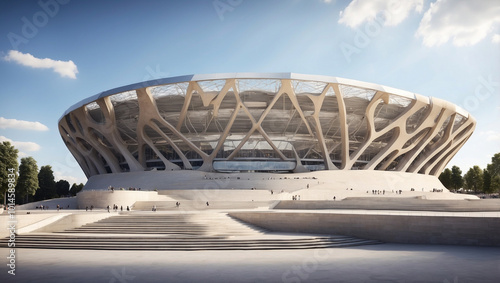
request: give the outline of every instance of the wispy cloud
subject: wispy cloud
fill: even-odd
[[[65,180],[69,182],[70,184],[77,183],[77,184],[82,183],[87,183],[83,180],[80,180],[79,178],[69,175],[65,175],[61,172],[57,171],[54,171],[54,178],[56,181],[61,180]]]
[[[16,50],[10,50],[3,60],[9,61],[13,61],[21,65],[34,68],[51,69],[63,77],[67,77],[69,78],[76,79],[76,75],[78,71],[76,64],[71,60],[67,61],[54,60],[49,58],[42,58],[44,59],[37,58],[32,55],[28,53],[24,54]]]
[[[49,129],[47,126],[39,122],[34,122],[21,120],[13,119],[9,119],[2,117],[0,117],[0,129],[5,129],[10,128],[26,130],[43,131],[48,131]]]
[[[352,28],[356,28],[363,23],[373,21],[379,16],[384,20],[384,26],[393,26],[397,25],[407,18],[410,12],[414,10],[418,12],[422,12],[423,0],[396,1],[378,0],[354,0],[342,11],[340,13],[339,23],[344,24]]]
[[[422,38],[423,44],[427,46],[437,46],[450,41],[456,46],[464,46],[473,45],[490,35],[492,43],[500,43],[500,34],[493,33],[495,27],[500,24],[500,1],[438,0],[430,5],[429,9],[424,14],[415,35]],[[380,0],[353,0],[344,10],[340,12],[340,17],[338,23],[347,25],[352,28],[356,28],[365,22],[376,21],[382,22],[386,26],[395,26],[399,24],[408,17],[409,13],[413,10],[421,12],[423,8],[423,0],[394,1]]]
[[[481,136],[482,135],[486,136],[486,141],[500,141],[500,132],[496,131],[495,131],[489,130],[491,131],[481,132]]]
[[[0,136],[0,142],[8,141],[9,142],[17,149],[19,150],[19,156],[22,157],[27,156],[26,152],[25,154],[24,152],[26,151],[30,152],[37,151],[41,149],[41,146],[36,143],[32,142],[30,142],[14,141],[6,137],[2,136]]]
[[[496,43],[500,43],[500,34],[494,34],[492,37],[492,42]]]
[[[462,46],[473,45],[485,38],[488,34],[492,32],[494,25],[500,23],[500,2],[496,1],[444,0],[437,0],[435,3],[431,3],[429,10],[424,14],[416,34],[418,37],[422,37],[424,45],[429,46],[438,46],[451,40],[455,46]],[[493,36],[492,41],[500,40]]]

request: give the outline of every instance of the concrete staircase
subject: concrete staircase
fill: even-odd
[[[170,235],[188,235],[199,236],[204,235],[207,228],[203,224],[190,221],[190,215],[184,214],[159,214],[151,212],[139,214],[133,213],[126,213],[118,216],[114,216],[81,226],[76,228],[63,231],[59,233],[69,233],[73,234],[77,233],[96,234],[147,234]]]
[[[302,249],[321,248],[344,247],[373,244],[380,243],[379,242],[339,236],[335,237],[307,237],[288,239],[233,239],[213,237],[129,237],[108,237],[61,235],[25,235],[16,237],[16,248],[67,249],[116,250],[181,250],[185,251],[206,250],[256,250],[279,249]],[[5,242],[1,246],[6,247]]]
[[[275,249],[301,249],[343,247],[372,244],[376,244],[380,242],[344,236],[289,234],[272,233],[232,218],[224,213],[205,213],[130,212],[114,216],[76,228],[53,233],[33,233],[16,236],[16,248],[72,249],[113,250],[182,250],[186,251],[203,250],[252,250]],[[5,238],[0,244],[3,248],[8,245]]]

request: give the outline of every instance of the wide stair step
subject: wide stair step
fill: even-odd
[[[16,248],[72,249],[115,250],[253,250],[276,249],[305,249],[320,248],[343,247],[373,244],[379,244],[377,241],[364,240],[356,238],[339,236],[335,237],[312,237],[281,239],[237,239],[210,237],[199,238],[181,237],[170,238],[170,237],[102,237],[90,236],[74,236],[68,235],[62,236],[58,236],[40,234],[24,235],[16,237]],[[6,246],[6,241],[2,241],[1,246]]]
[[[118,250],[183,250],[187,251],[198,250],[251,250],[274,249],[303,249],[341,247],[376,244],[380,242],[344,236],[293,235],[273,233],[230,217],[225,213],[173,213],[133,212],[107,218],[75,228],[53,233],[34,233],[16,236],[16,248],[69,249]],[[7,247],[7,239],[3,239],[0,243],[1,247]]]

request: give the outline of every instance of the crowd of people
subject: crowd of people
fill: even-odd
[[[43,206],[45,205],[39,205],[41,206],[36,206],[35,209],[45,210],[49,210],[49,206],[47,205]],[[59,205],[56,206],[57,211],[59,211],[59,210],[64,208],[63,206]],[[66,209],[70,209],[70,205],[67,205]]]
[[[126,190],[132,191],[141,191],[141,188],[130,187]],[[112,186],[109,186],[108,188],[108,192],[109,191],[115,192],[113,191],[117,189]],[[124,188],[119,188],[119,190],[125,190]]]

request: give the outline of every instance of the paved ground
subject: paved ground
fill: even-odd
[[[108,282],[112,283],[141,282],[436,282],[451,283],[474,282],[500,282],[500,248],[459,246],[384,244],[379,245],[345,248],[299,250],[226,251],[198,251],[194,252],[152,251],[124,251],[16,249],[16,276],[9,276],[7,263],[8,249],[0,247],[0,282]],[[377,210],[373,211],[359,210],[356,213],[374,214],[443,215],[489,217],[500,217],[499,212],[444,212]],[[30,220],[36,213],[30,216],[18,213],[19,220]],[[338,209],[334,213],[353,213],[353,210]],[[316,213],[329,212],[320,210]]]
[[[17,249],[16,276],[9,275],[5,264],[8,250],[4,248],[0,249],[0,282],[186,282],[441,282],[445,283],[480,282],[497,282],[500,277],[500,248],[455,246],[383,244],[379,245],[348,248],[300,250],[257,251],[175,252],[96,251],[70,250]]]

